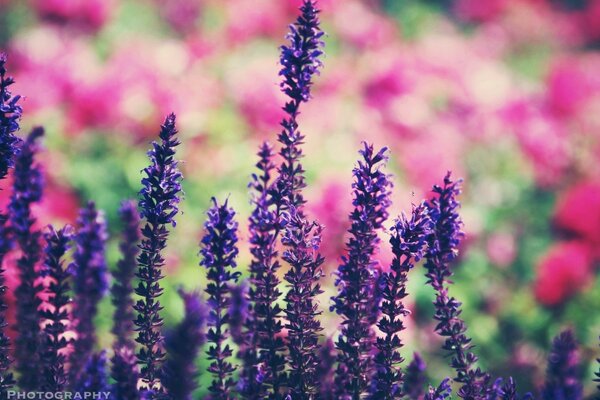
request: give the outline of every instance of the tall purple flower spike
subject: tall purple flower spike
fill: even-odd
[[[381,316],[377,325],[384,336],[377,338],[376,344],[375,369],[371,399],[384,400],[398,399],[404,396],[403,387],[403,374],[398,364],[404,362],[399,350],[403,345],[399,336],[400,332],[405,329],[403,319],[410,313],[403,304],[403,299],[408,295],[406,286],[408,279],[408,273],[424,255],[427,239],[431,233],[432,223],[425,205],[414,206],[410,220],[403,213],[393,226],[390,241],[394,258],[389,272],[383,273],[383,299],[380,304]]]
[[[178,169],[178,162],[174,158],[176,148],[179,144],[175,122],[175,114],[170,114],[166,118],[159,134],[159,142],[153,142],[153,148],[148,153],[150,165],[143,170],[142,187],[140,194],[139,207],[145,222],[142,231],[141,252],[138,257],[138,269],[136,275],[139,280],[135,293],[140,297],[134,306],[137,316],[134,322],[138,333],[136,340],[141,346],[137,356],[141,366],[141,378],[147,390],[159,393],[162,389],[159,379],[164,357],[162,332],[160,328],[163,322],[160,312],[162,307],[158,299],[163,291],[159,282],[163,277],[162,271],[165,261],[163,254],[169,234],[168,225],[175,225],[175,217],[179,210],[182,174]]]
[[[426,266],[428,282],[434,289],[436,294],[434,319],[438,321],[436,332],[446,339],[442,348],[452,355],[450,365],[456,372],[455,381],[461,383],[462,387],[458,390],[457,395],[463,399],[482,400],[487,399],[490,389],[490,376],[475,365],[478,357],[469,350],[473,347],[471,340],[465,333],[467,328],[464,322],[460,318],[460,309],[461,303],[448,295],[448,278],[452,275],[451,264],[458,254],[458,248],[461,240],[464,235],[461,230],[462,222],[458,213],[460,205],[456,197],[461,193],[460,181],[453,181],[449,172],[444,179],[444,186],[434,186],[433,190],[435,197],[428,202],[429,213],[435,224],[433,232],[429,238]]]
[[[420,355],[421,354],[415,352],[412,360],[407,367],[404,382],[404,386],[403,390],[406,396],[411,400],[418,400],[422,398],[426,381],[426,369],[427,365]]]
[[[38,388],[42,377],[40,358],[40,348],[42,340],[38,310],[41,303],[38,295],[43,289],[38,279],[39,275],[36,266],[41,261],[41,232],[32,229],[36,219],[31,214],[31,204],[41,201],[44,183],[41,168],[35,161],[35,155],[38,149],[37,141],[44,133],[43,128],[35,128],[28,136],[15,160],[13,191],[10,201],[9,207],[11,228],[21,253],[17,263],[19,273],[20,283],[15,292],[17,308],[16,323],[15,328],[18,334],[15,343],[15,352],[16,370],[19,374],[18,385],[24,390],[34,390]]]
[[[172,330],[166,335],[165,346],[167,353],[167,358],[164,369],[163,382],[171,399],[192,400],[193,391],[198,387],[198,372],[195,364],[195,360],[199,353],[201,348],[205,341],[204,327],[206,316],[205,306],[201,302],[199,293],[178,291],[184,302],[185,312],[184,319]]]
[[[7,75],[7,71],[6,67],[7,57],[5,53],[0,53],[0,180],[4,179],[8,173],[8,169],[14,166],[14,158],[19,150],[19,145],[21,141],[15,134],[20,128],[19,122],[22,114],[22,109],[19,103],[21,96],[17,95],[12,95],[9,88],[14,83],[14,79]]]
[[[428,390],[423,399],[424,400],[444,400],[450,397],[452,391],[449,378],[447,378],[442,381],[438,387],[434,389],[433,387],[429,386]]]
[[[12,246],[12,242],[9,236],[9,230],[6,225],[7,219],[6,215],[0,213],[0,397],[7,397],[7,391],[14,387],[15,381],[13,375],[10,371],[12,360],[10,356],[10,339],[5,335],[5,330],[8,325],[5,318],[5,313],[7,306],[5,300],[5,296],[7,289],[5,282],[3,263],[4,258]]]
[[[548,363],[546,373],[546,380],[542,390],[542,394],[541,398],[544,400],[574,400],[583,398],[583,387],[581,382],[582,372],[578,350],[578,345],[574,335],[573,331],[569,329],[560,333],[553,341],[551,350],[548,359]]]
[[[112,393],[116,399],[137,400],[141,399],[137,386],[139,378],[139,370],[136,356],[133,350],[127,347],[123,347],[119,348],[115,348],[115,352],[111,360],[111,377],[113,378],[114,382],[112,386]]]
[[[372,146],[365,143],[360,153],[362,158],[354,169],[353,198],[354,209],[350,215],[351,224],[350,237],[346,245],[347,253],[337,271],[336,285],[338,289],[338,295],[333,298],[333,308],[342,318],[341,333],[336,344],[338,351],[338,366],[336,372],[336,398],[352,398],[357,399],[367,394],[370,386],[373,362],[371,355],[375,339],[372,325],[374,317],[372,312],[375,294],[375,270],[377,263],[375,257],[380,241],[378,234],[388,217],[388,208],[390,204],[390,190],[392,185],[387,174],[382,171],[382,164],[387,160],[386,147],[376,152]]]
[[[75,236],[76,245],[71,266],[74,278],[73,290],[74,296],[73,318],[75,322],[75,330],[78,336],[74,342],[74,350],[71,354],[70,361],[70,377],[72,385],[78,385],[80,376],[88,360],[92,355],[97,340],[95,330],[94,319],[98,311],[98,304],[108,290],[108,270],[105,257],[105,250],[107,237],[106,224],[103,213],[97,210],[94,202],[90,202],[79,211],[78,230]]]
[[[46,322],[44,329],[46,336],[42,355],[43,377],[42,389],[51,392],[61,392],[66,388],[68,381],[68,375],[65,368],[66,360],[64,352],[70,341],[64,337],[64,333],[69,329],[69,313],[67,307],[72,303],[69,293],[70,289],[71,271],[64,267],[64,256],[69,249],[73,231],[69,225],[57,231],[51,225],[45,235],[46,245],[43,272],[50,280],[47,290],[49,307],[40,311],[40,315]]]
[[[320,22],[318,16],[319,11],[314,0],[304,0],[300,10],[301,14],[295,23],[290,26],[290,32],[287,37],[290,43],[282,46],[280,61],[282,68],[279,75],[283,77],[281,88],[288,100],[283,108],[287,116],[281,122],[282,130],[277,139],[282,145],[280,152],[283,162],[279,169],[278,191],[283,204],[290,203],[302,216],[302,207],[305,201],[301,192],[305,185],[304,170],[299,160],[303,157],[301,146],[304,142],[304,135],[298,130],[298,119],[300,105],[310,99],[313,76],[319,73],[322,64],[319,58],[322,54],[323,44],[322,40],[323,33],[320,28]]]
[[[287,383],[290,397],[299,400],[310,400],[315,398],[319,391],[320,379],[316,374],[320,364],[318,357],[318,342],[322,328],[318,318],[321,313],[318,309],[317,296],[322,293],[319,281],[323,275],[322,266],[324,259],[318,252],[321,240],[322,226],[315,222],[311,223],[297,213],[294,207],[290,204],[289,211],[284,222],[285,226],[281,241],[285,248],[282,258],[291,266],[285,276],[288,288],[285,312],[287,319],[286,327],[288,331],[287,338],[287,343],[289,351],[288,362],[290,369]]]
[[[281,317],[282,311],[278,302],[282,294],[279,288],[280,280],[277,275],[280,265],[277,256],[277,239],[280,229],[281,202],[276,201],[272,194],[274,178],[273,148],[265,141],[261,146],[258,154],[259,160],[256,165],[258,173],[252,175],[252,180],[249,186],[253,192],[252,203],[254,207],[249,220],[251,262],[250,267],[250,280],[249,297],[252,306],[246,322],[245,333],[246,347],[240,356],[245,361],[240,376],[240,393],[246,399],[262,399],[267,391],[277,399],[285,378],[285,359],[283,354],[285,346],[280,334],[283,328]]]
[[[121,254],[121,259],[118,261],[111,290],[111,298],[115,309],[113,317],[113,325],[112,332],[115,338],[114,349],[120,349],[126,347],[131,350],[135,350],[135,343],[133,338],[134,332],[133,292],[134,290],[132,281],[134,277],[137,265],[137,258],[139,254],[140,228],[140,219],[136,204],[132,201],[125,201],[119,209],[119,215],[123,225],[122,233],[122,237],[119,247]]]
[[[209,296],[208,303],[210,311],[209,315],[207,340],[210,344],[208,351],[208,359],[211,363],[208,370],[213,376],[209,390],[214,400],[229,400],[233,398],[232,389],[235,384],[232,375],[236,368],[230,362],[233,351],[229,345],[224,343],[228,336],[229,315],[228,311],[231,300],[228,286],[239,279],[240,272],[234,271],[238,252],[237,245],[237,231],[238,225],[234,218],[235,214],[234,210],[228,206],[227,200],[220,206],[213,197],[213,206],[207,211],[208,219],[205,224],[205,233],[201,241],[201,248],[200,253],[202,257],[200,264],[208,270],[207,277],[208,283],[206,292]]]

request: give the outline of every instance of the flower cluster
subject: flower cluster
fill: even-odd
[[[332,308],[342,319],[336,333],[326,336],[320,309],[324,258],[320,250],[324,226],[308,218],[304,211],[305,173],[301,164],[303,138],[298,125],[299,106],[310,99],[313,76],[319,71],[322,44],[316,2],[303,0],[299,18],[291,27],[290,44],[282,47],[282,90],[288,97],[278,153],[266,142],[261,145],[250,185],[253,207],[248,226],[251,261],[248,280],[239,281],[243,271],[237,269],[241,233],[231,203],[212,200],[200,245],[200,265],[206,274],[205,303],[199,291],[178,290],[186,311],[180,323],[164,330],[160,298],[169,227],[174,227],[179,208],[182,175],[174,152],[179,143],[174,114],[168,115],[149,154],[150,165],[144,169],[139,203],[125,202],[120,209],[122,232],[119,247],[121,256],[114,269],[111,299],[115,307],[112,354],[98,349],[94,319],[107,288],[110,274],[105,253],[108,236],[103,214],[91,200],[80,212],[76,228],[48,229],[43,237],[36,229],[32,205],[41,199],[43,186],[41,169],[34,158],[42,128],[35,128],[19,149],[3,146],[3,167],[15,166],[13,187],[7,217],[0,215],[0,260],[15,248],[20,285],[17,289],[15,360],[19,389],[33,391],[108,392],[119,400],[190,400],[199,395],[199,354],[205,354],[210,376],[209,398],[216,400],[253,399],[259,400],[373,399],[446,400],[452,395],[452,382],[457,383],[457,397],[467,400],[518,400],[516,380],[495,379],[479,368],[465,321],[461,320],[461,303],[448,292],[463,235],[458,197],[462,185],[447,173],[442,184],[434,186],[432,199],[414,205],[409,216],[403,213],[388,227],[393,178],[384,171],[388,150],[364,143],[353,173],[352,200],[345,254],[337,270]],[[418,353],[404,369],[401,334],[410,315],[407,286],[410,274],[423,260],[428,284],[435,290],[435,330],[443,339],[442,349],[449,353],[454,376],[428,386],[427,365]],[[546,382],[539,390],[542,399],[583,399],[582,373],[575,334],[569,330],[557,335],[549,355]],[[13,82],[5,77],[4,56],[0,57],[2,139],[14,144],[21,110],[6,89]],[[0,397],[14,387],[4,300],[0,299]],[[73,262],[65,269],[72,238],[74,243]],[[382,262],[385,248],[393,255],[391,262]],[[0,269],[0,296],[6,291]],[[389,228],[389,244],[379,238]],[[134,291],[133,277],[139,278]]]

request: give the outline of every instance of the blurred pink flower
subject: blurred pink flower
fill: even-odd
[[[35,10],[41,18],[61,23],[93,30],[98,30],[105,24],[112,14],[116,4],[114,0],[31,0]]]
[[[557,228],[564,232],[574,236],[581,240],[591,244],[596,249],[600,244],[600,182],[596,181],[584,181],[576,184],[561,194],[557,201],[556,208],[554,214],[554,222]],[[600,257],[600,252],[596,255]]]
[[[498,267],[505,268],[509,266],[515,259],[517,250],[515,241],[515,237],[512,234],[506,233],[497,233],[493,234],[487,239],[486,246],[487,254],[490,261]]]
[[[592,268],[592,256],[590,248],[587,244],[577,241],[571,241],[567,242],[559,242],[553,245],[539,261],[537,265],[536,276],[534,284],[534,293],[539,302],[547,306],[553,306],[561,304],[570,297],[579,292],[591,282]]]
[[[509,0],[487,0],[483,1],[479,0],[458,0],[454,2],[454,13],[461,19],[466,21],[485,22],[499,17],[506,8],[509,3]]]
[[[221,5],[224,9],[227,17],[226,33],[228,40],[235,44],[242,44],[258,36],[264,36],[280,38],[284,36],[286,27],[289,23],[285,7],[285,1],[280,0],[276,1],[266,0],[228,0]]]
[[[595,71],[587,70],[585,65],[578,58],[570,57],[555,61],[550,68],[547,80],[547,100],[551,110],[560,116],[573,116],[577,111],[581,109],[582,104],[593,94],[594,88],[590,82],[592,75],[596,75]]]
[[[341,39],[361,49],[371,49],[389,44],[395,41],[398,37],[399,33],[394,22],[383,14],[359,1],[353,0],[345,0],[342,7],[338,7],[333,14],[333,23],[335,28]],[[349,25],[348,21],[353,21]]]
[[[161,15],[169,24],[174,30],[181,34],[186,35],[195,31],[204,7],[204,0],[154,0],[159,9]]]

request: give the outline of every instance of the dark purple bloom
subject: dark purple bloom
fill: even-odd
[[[545,384],[542,389],[542,400],[579,400],[583,398],[583,389],[581,381],[582,371],[578,351],[578,345],[574,336],[573,331],[569,329],[560,333],[553,341],[552,348],[548,357],[548,361]]]
[[[424,397],[424,400],[444,400],[450,397],[452,391],[450,383],[449,384],[450,379],[446,378],[441,382],[439,386],[435,389],[433,387],[429,386],[428,390]]]
[[[488,397],[490,376],[475,365],[478,358],[470,349],[472,348],[471,339],[465,335],[466,325],[460,318],[460,303],[454,297],[449,297],[447,288],[448,278],[452,275],[451,264],[458,254],[458,247],[464,234],[461,230],[462,222],[458,213],[459,204],[457,197],[461,192],[460,181],[453,182],[449,172],[445,177],[443,186],[434,186],[433,190],[435,197],[428,202],[429,213],[435,224],[434,230],[429,239],[426,266],[428,282],[436,291],[435,310],[434,318],[438,321],[436,332],[446,339],[442,348],[452,354],[451,366],[456,372],[455,381],[463,384],[456,394],[461,398],[473,400],[482,400]]]
[[[72,303],[69,295],[71,274],[69,270],[64,267],[64,257],[70,246],[69,243],[72,238],[71,227],[67,226],[57,232],[51,225],[48,231],[44,236],[46,241],[44,265],[43,269],[44,273],[50,280],[47,290],[48,294],[47,307],[39,312],[41,317],[47,321],[44,330],[46,337],[42,353],[43,379],[42,389],[53,392],[59,392],[66,388],[68,376],[65,369],[66,356],[62,353],[70,341],[65,338],[64,333],[70,328],[66,322],[69,318],[68,306]]]
[[[136,274],[140,281],[135,291],[140,298],[133,307],[138,314],[135,323],[138,333],[136,340],[142,346],[138,354],[138,359],[141,365],[141,377],[147,389],[160,391],[159,377],[164,356],[162,334],[160,328],[163,322],[159,311],[163,308],[158,300],[163,291],[159,283],[163,276],[161,271],[166,261],[161,253],[165,248],[168,236],[168,225],[174,225],[180,199],[182,175],[178,169],[178,163],[174,158],[176,148],[179,144],[175,122],[175,114],[169,114],[166,119],[159,134],[160,142],[153,142],[153,148],[149,152],[150,165],[144,169],[139,205],[145,224],[141,231],[143,238],[140,246],[141,252],[138,258],[138,270]]]
[[[119,348],[115,348],[115,353],[111,360],[111,376],[114,381],[112,388],[112,392],[115,399],[138,400],[140,399],[140,394],[137,388],[137,385],[139,377],[139,369],[137,363],[137,359],[133,350],[127,347],[123,347]]]
[[[12,242],[10,239],[7,225],[6,227],[7,218],[4,214],[0,214],[0,398],[6,397],[6,391],[10,389],[14,386],[15,382],[13,375],[9,371],[12,361],[10,357],[10,339],[5,335],[5,330],[8,325],[5,318],[5,313],[7,306],[5,300],[5,296],[7,289],[5,282],[3,263],[4,258],[12,246]]]
[[[9,205],[11,228],[21,253],[17,263],[19,273],[20,283],[15,293],[17,308],[17,312],[15,328],[18,334],[15,343],[16,370],[19,374],[19,386],[25,390],[34,390],[38,388],[42,375],[40,360],[40,347],[42,340],[38,310],[41,303],[38,295],[43,289],[38,280],[39,275],[36,266],[41,258],[41,232],[31,230],[35,220],[31,213],[31,205],[41,200],[44,182],[40,166],[35,163],[35,155],[38,149],[37,141],[43,134],[43,128],[35,128],[29,135],[15,161],[13,191]]]
[[[408,294],[406,286],[408,279],[408,273],[423,256],[427,239],[431,233],[432,222],[427,213],[427,208],[422,204],[413,208],[410,220],[403,214],[396,222],[392,230],[390,241],[394,258],[389,272],[383,273],[383,283],[382,300],[380,304],[381,317],[377,325],[379,329],[385,336],[377,338],[376,344],[377,352],[375,359],[375,370],[371,399],[389,400],[403,397],[403,375],[399,365],[403,360],[399,350],[403,345],[398,334],[405,329],[403,320],[410,312],[404,307],[403,300]]]
[[[498,398],[502,400],[529,400],[533,399],[532,394],[528,393],[522,397],[518,395],[514,378],[510,377],[507,382],[503,383],[500,388],[499,393],[498,391],[499,396]],[[495,400],[497,397],[491,397],[490,400]]]
[[[304,0],[300,9],[301,13],[296,22],[290,26],[290,32],[287,37],[290,43],[281,47],[281,53],[280,62],[282,66],[280,74],[283,78],[281,89],[289,98],[284,107],[287,115],[281,123],[283,129],[277,138],[282,146],[280,154],[284,160],[279,169],[278,191],[283,205],[288,203],[296,208],[298,213],[302,215],[302,206],[305,202],[301,190],[305,187],[304,170],[299,162],[302,157],[301,145],[304,141],[304,136],[298,129],[297,119],[300,105],[309,100],[313,76],[318,73],[322,65],[319,59],[322,53],[323,43],[321,39],[323,35],[318,17],[319,11],[314,0]]]
[[[422,398],[426,381],[426,364],[420,355],[421,354],[415,352],[412,360],[407,367],[404,379],[404,387],[403,389],[406,396],[411,400],[418,400]]]
[[[74,350],[71,354],[70,360],[71,364],[71,384],[76,385],[79,380],[78,376],[91,356],[96,342],[94,319],[98,310],[98,304],[105,294],[108,287],[108,273],[105,255],[105,250],[107,237],[106,224],[103,214],[97,210],[94,202],[90,202],[80,210],[77,223],[78,230],[74,238],[76,245],[71,266],[73,277],[73,289],[74,297],[73,318],[75,322],[75,330],[77,337],[74,343]]]
[[[4,179],[8,173],[8,169],[14,165],[14,158],[18,151],[18,146],[21,141],[15,134],[20,128],[19,123],[22,113],[22,109],[19,103],[21,96],[17,95],[13,96],[8,88],[15,82],[13,78],[6,75],[7,71],[6,67],[7,57],[5,53],[0,53],[0,180]]]
[[[232,350],[230,346],[224,343],[228,336],[227,326],[230,320],[228,312],[231,300],[228,286],[237,281],[240,273],[232,270],[236,267],[237,247],[237,231],[238,225],[234,218],[235,214],[234,210],[228,207],[227,201],[220,206],[213,197],[213,206],[207,211],[208,219],[205,224],[205,233],[201,241],[201,248],[200,253],[202,257],[200,265],[208,269],[207,277],[208,283],[206,292],[209,296],[208,303],[210,311],[209,315],[207,340],[211,344],[207,353],[211,363],[208,370],[214,376],[209,389],[214,400],[227,400],[232,399],[231,388],[235,385],[232,375],[236,368],[227,360],[232,356]]]
[[[140,234],[139,230],[140,218],[134,201],[128,201],[123,203],[119,211],[120,218],[123,224],[122,237],[119,247],[121,254],[121,259],[117,262],[117,267],[114,273],[114,280],[111,289],[111,298],[115,309],[113,317],[114,321],[112,332],[115,337],[115,343],[113,347],[116,349],[126,347],[134,351],[135,345],[133,337],[133,321],[134,317],[133,306],[133,286],[132,281],[134,277],[137,264],[137,259],[139,252],[139,246]]]
[[[288,288],[285,312],[287,319],[286,327],[288,331],[287,344],[289,350],[288,361],[290,368],[288,382],[289,395],[296,400],[305,400],[314,399],[319,390],[320,378],[316,374],[320,362],[318,358],[318,342],[322,328],[318,318],[321,313],[318,309],[317,296],[322,293],[319,281],[323,274],[321,266],[324,260],[318,252],[321,240],[322,226],[315,222],[311,223],[297,213],[294,207],[290,205],[284,221],[285,226],[281,240],[285,248],[282,257],[291,267],[285,276]]]
[[[372,310],[375,303],[375,272],[377,265],[375,257],[380,241],[378,234],[388,217],[388,208],[391,203],[389,198],[391,186],[389,176],[382,171],[382,164],[386,159],[386,147],[375,153],[373,146],[365,144],[360,153],[362,158],[354,169],[353,200],[354,209],[350,215],[351,224],[350,237],[346,245],[347,253],[338,269],[336,283],[339,293],[333,300],[333,309],[342,316],[341,334],[336,344],[338,351],[338,367],[336,373],[336,394],[338,398],[359,398],[368,392],[373,365],[371,354],[375,339],[372,324],[374,318]]]
[[[322,400],[334,400],[334,391],[333,393],[334,381],[335,365],[337,353],[332,338],[328,338],[319,348],[318,353],[319,365],[316,370],[316,375],[320,382],[320,386],[318,398]]]
[[[232,340],[239,347],[245,345],[246,340],[244,336],[243,328],[246,322],[248,311],[248,286],[246,281],[242,281],[239,285],[231,285],[229,289],[231,301],[229,308],[229,329]]]
[[[259,160],[256,166],[259,172],[252,175],[252,180],[249,186],[253,192],[252,204],[254,208],[249,219],[251,263],[249,297],[251,301],[251,307],[246,323],[246,347],[240,355],[244,362],[240,375],[241,393],[246,399],[262,399],[263,393],[267,388],[277,399],[285,376],[284,343],[280,335],[283,328],[280,318],[282,311],[278,303],[282,293],[279,289],[280,280],[277,275],[280,264],[277,258],[277,240],[280,229],[281,201],[275,201],[273,172],[276,168],[272,160],[274,155],[272,147],[265,141],[261,146],[258,154]]]
[[[102,352],[93,354],[89,357],[80,375],[80,382],[75,388],[75,392],[82,394],[87,393],[105,393],[110,392],[110,385],[108,384],[107,363],[106,353],[103,350]]]
[[[193,392],[198,387],[198,372],[195,363],[196,357],[205,341],[204,328],[206,316],[204,307],[198,293],[190,293],[180,290],[179,294],[183,298],[185,309],[185,315],[183,320],[171,331],[166,335],[165,346],[167,354],[162,381],[170,398],[180,400],[191,400]]]

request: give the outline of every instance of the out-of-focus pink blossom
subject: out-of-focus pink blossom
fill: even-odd
[[[222,5],[227,17],[227,22],[226,35],[230,42],[236,44],[242,44],[258,36],[278,37],[282,37],[288,24],[285,1],[255,0],[228,0]]]
[[[594,89],[590,81],[590,76],[593,71],[586,71],[585,65],[575,58],[567,58],[555,62],[551,67],[547,82],[547,101],[552,111],[562,116],[573,116],[593,92]]]
[[[592,267],[592,253],[590,247],[585,243],[578,241],[571,241],[567,242],[559,242],[553,245],[543,257],[539,261],[537,265],[536,278],[534,285],[534,292],[536,297],[539,302],[547,306],[555,306],[561,304],[570,297],[584,289],[591,281]]]
[[[181,34],[186,35],[194,32],[204,6],[204,0],[154,0],[159,9],[162,16],[170,25],[173,29]]]
[[[600,182],[596,181],[583,181],[573,186],[560,195],[557,204],[554,216],[554,222],[557,228],[564,232],[572,235],[595,246],[600,246]]]
[[[503,12],[509,4],[509,0],[487,0],[483,1],[479,0],[457,0],[454,4],[454,13],[461,19],[466,21],[483,22],[498,18]]]
[[[115,0],[31,0],[35,10],[41,18],[56,22],[80,27],[92,30],[97,30],[101,28],[111,16],[116,5]]]
[[[370,8],[362,2],[354,0],[345,0],[342,7],[338,7],[333,15],[333,22],[337,32],[343,40],[361,49],[370,49],[389,44],[395,40],[399,34],[393,22],[382,14],[377,13],[375,9]],[[352,24],[347,22],[352,20]]]
[[[509,266],[514,260],[516,256],[516,247],[515,238],[512,234],[506,233],[497,233],[492,235],[487,239],[486,248],[489,260],[498,267],[505,268]]]

